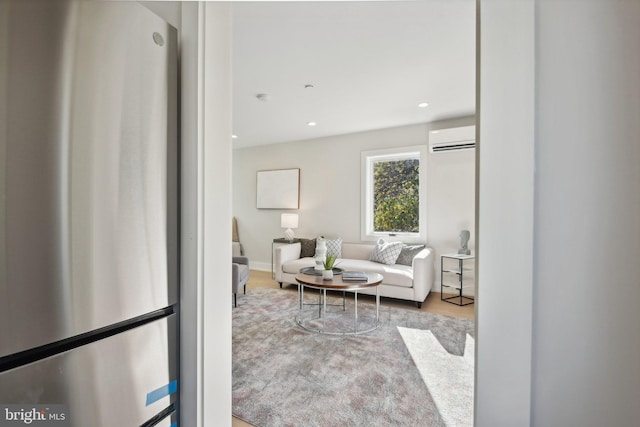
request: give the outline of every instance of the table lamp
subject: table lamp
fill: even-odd
[[[292,229],[298,228],[298,214],[283,213],[281,216],[281,227],[286,229],[285,233],[285,238],[291,242],[293,241],[294,236],[294,232]]]

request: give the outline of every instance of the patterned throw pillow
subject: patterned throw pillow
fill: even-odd
[[[384,239],[380,238],[377,243],[373,250],[370,260],[376,262],[391,265],[395,264],[398,257],[402,249],[403,243],[401,242],[386,242]]]
[[[333,255],[337,258],[342,258],[342,244],[343,242],[341,238],[331,240],[327,239],[326,241],[327,251],[327,255]]]
[[[301,247],[301,252],[300,256],[301,258],[308,257],[314,257],[315,255],[316,239],[306,239],[302,238],[300,239]]]
[[[408,266],[412,266],[412,261],[416,254],[420,252],[421,250],[425,248],[425,245],[403,245],[400,253],[396,261],[396,264],[406,265]]]

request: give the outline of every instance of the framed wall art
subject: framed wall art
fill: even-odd
[[[257,172],[257,191],[256,200],[258,209],[299,209],[300,175],[300,168],[293,169],[267,170]]]

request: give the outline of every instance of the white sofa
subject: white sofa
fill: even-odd
[[[418,252],[413,259],[411,266],[398,264],[390,265],[370,261],[375,244],[342,243],[342,256],[337,267],[347,271],[359,271],[380,273],[383,277],[383,281],[379,288],[380,296],[415,301],[419,309],[431,290],[434,279],[434,250],[427,247]],[[297,284],[295,277],[302,268],[315,266],[314,258],[310,257],[300,258],[301,250],[301,243],[293,243],[279,246],[275,250],[274,258],[275,279],[279,282],[281,287],[284,283]],[[375,295],[375,288],[370,288],[357,291],[361,293]]]

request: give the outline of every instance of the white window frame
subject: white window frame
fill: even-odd
[[[361,156],[361,241],[375,241],[381,237],[389,241],[401,241],[409,243],[426,243],[427,238],[426,197],[427,144],[378,150],[362,151]],[[399,160],[418,157],[420,163],[419,172],[419,232],[415,233],[405,232],[375,232],[373,221],[373,165],[377,162]]]

